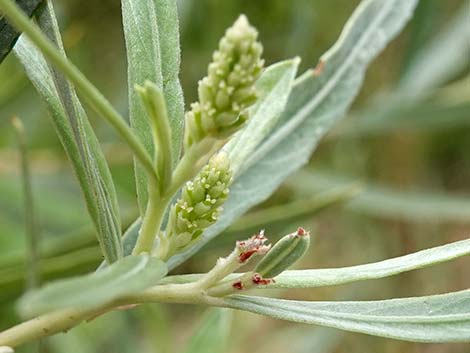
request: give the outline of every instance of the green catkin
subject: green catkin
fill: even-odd
[[[186,115],[185,144],[186,149],[208,136],[220,139],[225,139],[242,127],[248,117],[247,108],[256,101],[257,95],[254,85],[262,70],[264,62],[261,58],[262,46],[257,40],[258,34],[257,30],[249,24],[246,16],[241,15],[220,41],[218,50],[213,54],[213,61],[208,68],[208,75],[199,82],[198,91],[199,101],[191,105],[191,109]]]
[[[165,234],[163,235],[167,243],[167,253],[165,257],[170,257],[173,253],[178,252],[197,240],[204,230],[215,222],[218,218],[223,207],[221,207],[228,197],[229,187],[232,177],[228,156],[225,153],[221,152],[211,158],[208,163],[193,180],[187,183],[182,190],[181,196],[170,210],[169,219]]]

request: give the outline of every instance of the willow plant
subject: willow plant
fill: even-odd
[[[242,310],[289,321],[329,326],[341,329],[409,341],[436,342],[470,341],[470,289],[433,296],[376,301],[338,302],[297,301],[256,296],[268,288],[311,288],[386,277],[470,254],[470,239],[379,262],[347,268],[288,270],[308,252],[312,239],[309,231],[300,227],[272,245],[262,229],[255,235],[240,234],[232,252],[219,260],[206,274],[168,275],[170,271],[193,255],[245,212],[271,195],[286,177],[304,165],[320,140],[348,109],[359,90],[368,65],[408,22],[416,5],[417,0],[363,0],[345,26],[338,40],[320,59],[316,67],[297,77],[299,58],[282,61],[265,68],[257,31],[242,14],[222,37],[204,78],[198,84],[198,99],[186,113],[179,78],[180,54],[176,0],[122,0],[122,11],[128,61],[129,125],[93,84],[66,58],[51,1],[37,11],[35,24],[10,0],[0,0],[0,11],[23,35],[13,49],[39,94],[47,104],[55,127],[80,183],[105,261],[94,273],[50,283],[21,297],[17,306],[25,321],[0,333],[0,346],[13,347],[67,330],[82,322],[116,309],[129,309],[139,304],[156,302],[197,304]],[[132,152],[135,159],[135,177],[140,216],[123,234],[115,190],[108,166],[81,104],[82,100],[113,127]]]

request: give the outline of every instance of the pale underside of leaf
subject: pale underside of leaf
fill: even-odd
[[[421,251],[415,253],[374,263],[341,268],[286,271],[276,277],[276,282],[269,286],[269,288],[307,288],[348,283],[358,281],[382,278],[452,260],[456,258],[470,254],[470,239],[468,239]]]
[[[26,294],[19,302],[20,311],[27,316],[33,316],[59,309],[68,308],[79,308],[84,310],[99,307],[116,299],[128,295],[138,293],[149,287],[158,283],[167,273],[166,265],[158,259],[144,255],[138,256],[128,256],[98,272],[83,276],[54,282],[34,292]]]
[[[231,308],[247,311],[279,319],[309,324],[319,325],[384,337],[417,342],[470,342],[470,290],[466,290],[441,295],[374,301],[316,302],[294,301],[261,297],[239,296],[234,296],[224,299],[224,305]]]
[[[236,135],[232,139],[223,149],[229,154],[231,168],[235,176],[243,164],[255,150],[255,149],[267,136],[274,127],[284,109],[290,94],[293,85],[300,59],[296,58],[295,59],[283,61],[269,66],[263,73],[256,83],[256,88],[259,95],[258,101],[250,110],[250,118],[245,128]]]
[[[288,270],[283,272],[275,278],[275,282],[257,288],[311,288],[323,286],[346,284],[358,281],[377,279],[383,278],[441,263],[465,256],[470,254],[470,239],[466,239],[402,256],[385,260],[378,262],[347,267],[336,268],[301,270]],[[189,275],[178,275],[165,278],[161,283],[187,283],[196,281],[201,278],[202,274],[193,274]],[[232,274],[227,279],[233,280],[241,274]]]

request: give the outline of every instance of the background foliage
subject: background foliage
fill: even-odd
[[[316,228],[317,235],[309,256],[304,259],[302,267],[336,267],[376,261],[468,237],[470,220],[470,98],[469,65],[470,12],[464,1],[422,1],[408,27],[380,56],[369,69],[363,89],[348,118],[323,141],[309,166],[289,179],[277,193],[258,209],[303,201],[304,212],[297,216],[279,220],[285,213],[285,206],[275,209],[266,220],[255,213],[252,222],[239,222],[176,271],[183,273],[206,271],[220,254],[228,252],[236,238],[245,236],[262,226],[273,240],[298,225]],[[43,278],[53,278],[90,271],[102,260],[77,184],[42,103],[23,73],[15,58],[11,55],[0,68],[0,328],[6,327],[16,320],[12,301],[23,289],[25,274],[22,256],[25,247],[19,163],[13,131],[8,120],[14,114],[20,115],[26,126],[34,179],[34,193],[43,240],[41,270]],[[170,352],[184,350],[189,341],[188,352],[197,352],[199,337],[188,338],[199,328],[210,331],[210,325],[230,334],[227,352],[244,352],[248,341],[254,352],[364,352],[364,348],[379,352],[466,352],[464,345],[437,345],[399,342],[386,339],[280,322],[242,312],[235,313],[230,332],[226,327],[228,318],[219,313],[207,313],[205,323],[197,324],[203,308],[150,305],[126,312],[116,312],[46,341],[50,352],[64,352],[73,347],[74,352]],[[187,104],[196,100],[196,81],[202,77],[218,39],[239,13],[245,13],[259,30],[268,64],[298,55],[303,59],[299,72],[315,65],[319,56],[331,46],[358,1],[287,1],[278,0],[246,1],[180,0],[182,55],[181,79]],[[84,5],[81,1],[69,0],[56,4],[65,46],[69,56],[125,115],[127,94],[125,54],[119,2],[108,0]],[[289,291],[291,299],[382,299],[394,297],[425,295],[470,287],[468,257],[447,264],[393,278],[337,287]],[[89,113],[110,163],[124,218],[131,221],[137,213],[131,156],[109,128]],[[308,200],[322,192],[355,181],[362,182],[364,191],[356,200],[313,216]],[[226,343],[223,339],[213,344],[223,347]]]

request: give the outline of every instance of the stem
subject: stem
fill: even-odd
[[[173,174],[169,187],[165,190],[163,194],[159,195],[157,189],[149,184],[149,199],[147,208],[143,219],[143,223],[133,254],[138,254],[144,252],[151,253],[155,238],[159,232],[165,210],[176,193],[185,183],[193,178],[200,170],[216,150],[220,148],[222,142],[211,138],[206,138],[186,152],[178,164]],[[168,240],[164,237],[160,237],[160,242],[159,247],[155,252],[156,256],[165,261],[168,254]]]
[[[19,30],[25,33],[32,42],[40,49],[43,54],[47,58],[63,72],[79,91],[83,97],[94,110],[111,124],[133,151],[136,157],[145,169],[153,183],[157,184],[157,176],[151,158],[124,120],[95,86],[55,47],[29,19],[21,10],[19,7],[10,0],[0,0],[0,9],[4,16]]]
[[[213,268],[199,280],[195,283],[201,288],[206,289],[214,285],[232,273],[244,264],[239,262],[239,256],[240,252],[236,247],[229,256],[225,258],[219,258],[216,264]]]
[[[63,331],[65,332],[71,328],[77,325],[84,320],[91,317],[95,312],[95,310],[67,309],[47,314],[24,322],[0,333],[0,345],[7,345],[13,347]]]
[[[207,162],[212,155],[225,143],[225,141],[207,137],[197,144],[192,146],[188,151],[186,151],[175,170],[173,176],[172,183],[169,189],[168,193],[172,195],[176,193],[183,185],[187,181],[193,179],[193,178]]]
[[[36,339],[52,335],[56,333],[66,331],[77,325],[85,320],[89,320],[116,308],[143,303],[162,302],[173,303],[196,304],[222,305],[222,301],[217,298],[213,298],[209,297],[194,284],[184,284],[178,285],[168,284],[153,287],[139,294],[119,299],[92,309],[65,309],[46,314],[24,322],[0,333],[0,346],[4,345],[14,347]]]
[[[162,92],[153,82],[146,81],[143,87],[136,85],[135,89],[140,95],[146,109],[148,117],[151,123],[152,132],[155,149],[155,153],[154,157],[156,162],[157,174],[160,184],[160,193],[164,193],[171,182],[173,164],[172,159],[171,136],[171,129],[168,118],[166,102]]]
[[[227,280],[220,283],[208,289],[207,293],[211,296],[216,297],[220,297],[228,295],[233,294],[241,290],[246,291],[253,288],[254,284],[251,279],[254,273],[254,272],[250,271],[243,274],[239,274],[239,277],[230,276],[234,278],[227,278]],[[242,287],[239,289],[234,288],[233,283],[240,282]]]
[[[59,310],[43,315],[20,324],[0,333],[0,346],[5,345],[14,347],[24,343],[70,329],[85,320],[89,320],[116,308],[133,306],[135,304],[157,302],[192,304],[203,304],[215,306],[224,306],[223,299],[208,295],[209,289],[221,280],[225,278],[242,265],[239,261],[239,250],[236,248],[227,258],[219,259],[215,267],[196,282],[180,284],[171,284],[158,285],[148,289],[138,294],[120,298],[92,309],[80,309],[76,308]]]
[[[156,187],[149,183],[149,194],[148,203],[139,235],[135,246],[132,253],[135,255],[146,252],[150,254],[153,248],[154,240],[159,232],[165,211],[169,202],[169,198],[163,197],[159,197],[159,193]]]

